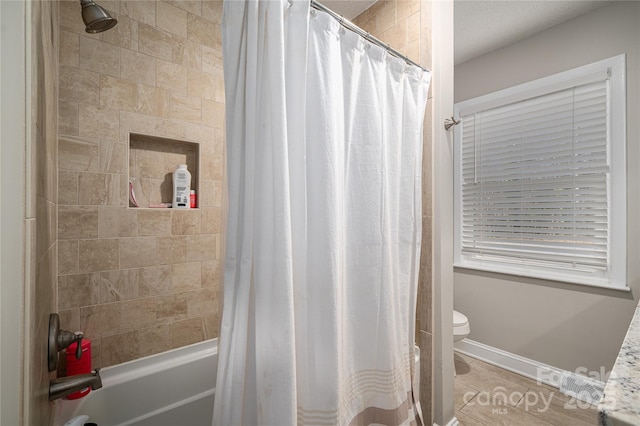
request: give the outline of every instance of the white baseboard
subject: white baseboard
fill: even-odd
[[[454,350],[458,352],[486,362],[551,386],[559,388],[561,381],[561,377],[564,370],[545,364],[474,341],[469,339],[464,339],[454,343]]]
[[[563,375],[569,374],[574,376],[577,374],[511,353],[468,339],[464,339],[454,343],[454,350],[458,352],[521,375],[537,381],[554,387],[560,389]],[[606,383],[589,378],[590,383],[603,389]]]

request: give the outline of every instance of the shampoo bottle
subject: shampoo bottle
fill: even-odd
[[[190,194],[191,174],[187,169],[187,165],[181,163],[173,174],[173,194],[172,207],[175,208],[186,209],[190,208]]]

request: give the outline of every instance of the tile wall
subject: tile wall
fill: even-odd
[[[430,88],[424,122],[423,143],[423,219],[422,246],[418,292],[416,335],[416,342],[421,350],[421,406],[426,424],[432,424],[432,347],[433,343],[432,316],[432,234],[431,230],[432,216],[432,144],[432,97]],[[431,3],[427,1],[411,0],[380,0],[353,20],[355,24],[416,62],[431,70]]]
[[[25,384],[24,395],[28,398],[23,405],[23,425],[48,425],[51,418],[52,405],[48,400],[49,381],[54,376],[48,372],[47,358],[49,313],[56,311],[57,258],[58,254],[56,217],[57,195],[57,105],[56,100],[58,88],[57,71],[58,15],[58,3],[46,0],[31,1],[31,47],[31,67],[30,82],[31,98],[27,100],[31,110],[27,155],[27,187],[25,240],[27,259],[25,298],[26,306],[25,333],[28,337],[24,356]]]
[[[116,27],[104,33],[93,35],[85,33],[78,0],[61,0],[60,5],[58,184],[58,303],[63,329],[83,330],[92,343],[93,367],[108,366],[216,337],[219,313],[221,240],[221,211],[224,144],[224,94],[220,26],[222,1],[115,1],[105,0],[98,2],[120,21]],[[129,133],[199,143],[198,209],[185,210],[130,208],[128,203]],[[164,165],[172,171],[176,165]]]

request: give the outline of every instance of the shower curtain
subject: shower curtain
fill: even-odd
[[[219,344],[218,367],[213,425],[278,425],[411,424],[419,411],[412,389],[415,311],[421,235],[421,132],[430,74],[397,58],[344,28],[328,14],[310,9],[308,0],[224,1],[223,36],[229,205],[224,273],[224,303]]]

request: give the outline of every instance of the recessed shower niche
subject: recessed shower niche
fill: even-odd
[[[199,166],[200,160],[198,143],[170,139],[153,136],[131,133],[129,140],[129,188],[130,192],[129,207],[137,208],[160,207],[171,204],[173,192],[172,175],[179,164],[186,164],[191,176],[191,189],[197,192],[199,185]],[[132,194],[137,202],[137,207],[132,200]]]

